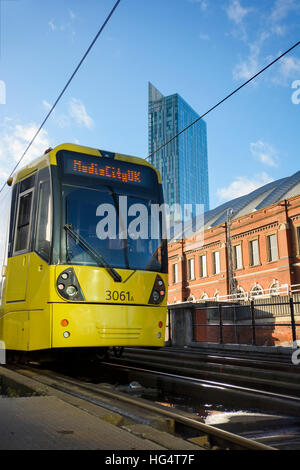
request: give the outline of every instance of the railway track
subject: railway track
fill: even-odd
[[[136,366],[163,372],[169,372],[173,373],[205,380],[230,384],[242,387],[247,387],[259,389],[280,394],[300,396],[300,367],[292,364],[288,362],[288,358],[284,358],[262,355],[260,357],[227,355],[222,355],[206,352],[207,353],[191,350],[175,350],[172,348],[165,348],[157,350],[132,348],[126,348],[121,358],[114,358],[112,354],[108,358],[115,363],[130,366]]]
[[[213,422],[219,427],[231,430],[236,429],[239,434],[253,437],[261,442],[266,442],[270,445],[282,449],[300,449],[300,397],[291,395],[269,392],[255,388],[243,387],[221,382],[216,382],[188,377],[181,375],[155,371],[126,365],[107,363],[106,367],[112,372],[113,366],[117,368],[119,379],[123,372],[127,378],[127,382],[138,381],[146,387],[157,387],[164,391],[163,395],[167,405],[175,406],[192,409],[208,423]],[[207,410],[209,410],[207,419]]]
[[[76,397],[80,399],[111,410],[124,416],[128,419],[134,420],[138,422],[146,422],[150,414],[152,416],[165,417],[173,430],[180,428],[181,432],[193,434],[196,441],[204,444],[199,446],[199,450],[204,449],[262,450],[277,450],[271,446],[254,440],[204,423],[198,418],[192,415],[178,410],[174,410],[138,397],[130,396],[128,394],[117,391],[105,384],[100,384],[86,383],[81,380],[63,376],[57,372],[42,370],[29,366],[24,366],[20,367],[13,367],[13,370],[34,380],[47,387],[49,392],[50,388],[63,393],[67,402],[69,397]]]

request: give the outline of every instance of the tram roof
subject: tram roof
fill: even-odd
[[[115,160],[126,161],[150,167],[157,173],[159,183],[161,183],[161,176],[157,169],[147,161],[144,159],[139,157],[122,154],[109,151],[96,149],[91,147],[83,146],[77,144],[65,143],[54,148],[49,149],[41,156],[35,159],[19,170],[16,171],[12,177],[8,179],[7,184],[11,185],[33,174],[34,172],[50,165],[57,165],[56,156],[57,153],[62,150],[66,150],[74,152],[82,153],[102,158],[106,154],[113,155]]]

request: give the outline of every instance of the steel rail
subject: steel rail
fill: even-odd
[[[211,386],[220,387],[220,386],[230,390],[235,390],[265,396],[270,398],[274,398],[284,400],[289,400],[296,403],[300,405],[300,398],[296,396],[283,394],[272,392],[265,390],[256,389],[228,383],[214,381],[207,379],[201,379],[194,377],[190,377],[182,375],[171,373],[155,370],[147,369],[143,367],[138,367],[125,364],[112,363],[108,362],[102,362],[103,365],[112,366],[120,368],[135,370],[139,372],[143,372],[150,373],[163,376],[192,382],[206,385],[207,384]]]
[[[84,391],[91,392],[135,406],[143,409],[149,411],[165,416],[199,431],[207,435],[221,440],[230,444],[234,444],[240,448],[247,450],[278,450],[275,448],[252,440],[206,424],[202,423],[197,420],[170,410],[165,409],[162,405],[156,405],[146,402],[146,400],[133,398],[119,392],[113,392],[101,389],[93,384],[87,385],[65,377],[61,377],[54,374],[48,374],[50,372],[38,371],[38,375],[47,377],[58,382],[64,382],[65,385],[52,383],[47,385],[71,395],[79,398],[88,400],[84,395],[73,390],[68,389],[68,385],[78,387]],[[26,375],[26,370],[33,371],[37,374],[37,370],[27,366],[23,366],[24,370],[16,369],[20,373]],[[35,375],[34,380],[44,383],[41,379]],[[91,401],[96,404],[95,400]]]
[[[196,363],[201,362],[215,362],[219,364],[234,365],[236,364],[251,368],[255,366],[255,368],[263,369],[267,367],[272,370],[295,373],[299,373],[300,377],[300,370],[295,367],[291,362],[290,357],[273,357],[267,354],[268,353],[253,356],[248,353],[248,357],[244,354],[232,354],[232,351],[223,350],[216,352],[215,350],[211,353],[211,349],[198,351],[196,348],[191,349],[173,348],[166,347],[158,350],[145,349],[139,348],[125,348],[122,358],[125,361],[136,357],[141,358],[151,356],[161,359],[165,359],[170,360],[174,359],[191,360]],[[288,358],[290,362],[286,362]]]

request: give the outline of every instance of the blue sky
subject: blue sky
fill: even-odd
[[[27,160],[39,155],[49,146],[53,147],[66,141],[143,157],[148,155],[148,81],[152,82],[164,95],[179,93],[200,115],[274,58],[300,39],[300,1],[296,0],[121,0],[120,5],[29,153]],[[1,0],[0,80],[6,85],[6,100],[0,106],[0,182],[6,178],[69,77],[116,0]],[[269,181],[292,174],[300,169],[299,132],[300,104],[295,86],[300,86],[300,47],[219,108],[207,116],[210,199],[212,208],[231,198],[244,194]]]

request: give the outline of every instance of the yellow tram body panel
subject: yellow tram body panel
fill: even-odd
[[[30,351],[34,350],[65,347],[75,347],[138,346],[155,346],[162,347],[164,343],[166,318],[166,298],[159,306],[145,305],[145,299],[149,299],[157,273],[117,269],[124,282],[115,283],[104,268],[87,266],[72,266],[77,278],[85,299],[82,303],[64,300],[57,289],[56,280],[61,273],[71,265],[48,265],[35,253],[28,253],[9,259],[6,270],[8,289],[6,289],[5,306],[0,315],[0,337],[4,340],[7,349]],[[159,274],[167,286],[167,274]],[[68,320],[68,327],[61,327],[62,320]],[[63,335],[65,330],[71,334],[67,339]],[[159,328],[158,323],[162,321],[163,327]],[[108,294],[111,299],[107,301]]]

